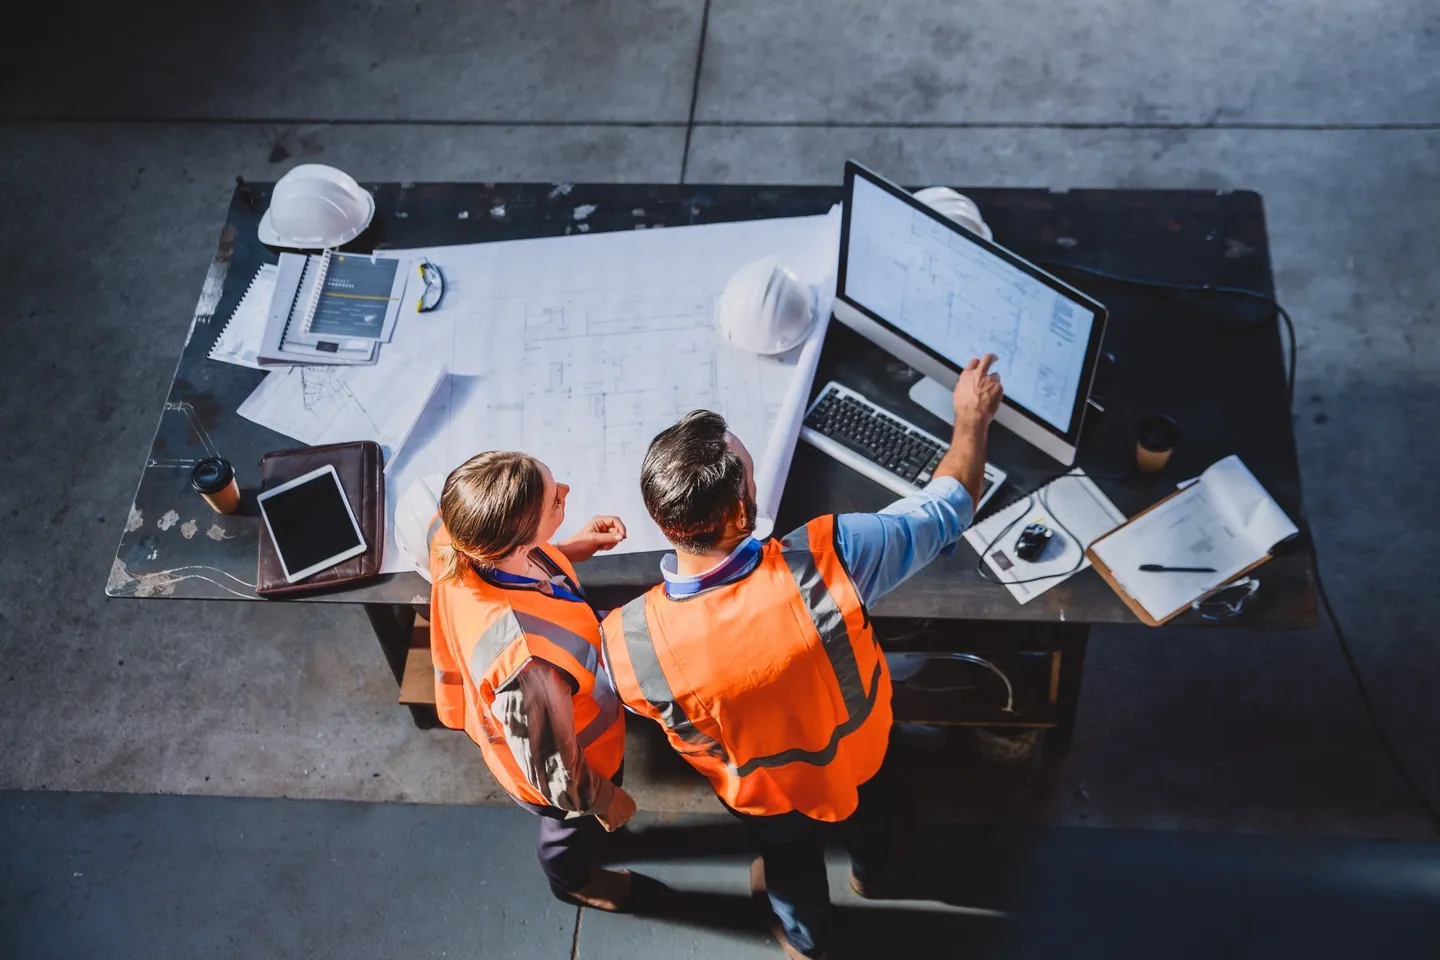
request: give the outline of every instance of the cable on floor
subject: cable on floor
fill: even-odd
[[[1425,814],[1432,829],[1440,835],[1440,811],[1427,795],[1407,766],[1381,722],[1342,626],[1329,599],[1319,568],[1318,554],[1314,550],[1312,536],[1312,553],[1315,557],[1315,572],[1317,592],[1330,623],[1369,722],[1387,757]],[[1283,322],[1287,337],[1288,363],[1286,382],[1287,403],[1293,409],[1297,361],[1296,333],[1292,317],[1274,295],[1246,288],[1220,285],[1183,283],[1134,277],[1066,261],[1040,259],[1035,262],[1044,266],[1083,273],[1122,284],[1184,292],[1211,292],[1251,298],[1271,304]]]

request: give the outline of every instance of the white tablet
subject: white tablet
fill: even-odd
[[[326,465],[260,494],[258,501],[266,527],[276,548],[288,582],[294,583],[364,552],[367,546],[334,467]]]

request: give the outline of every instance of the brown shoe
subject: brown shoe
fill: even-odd
[[[564,894],[562,898],[596,910],[608,912],[623,912],[631,891],[633,877],[629,870],[611,870],[597,869],[592,873],[590,882],[580,890]]]
[[[782,925],[770,909],[767,901],[765,906],[769,920],[770,932],[780,946],[787,960],[826,960],[827,954],[822,953],[814,957],[808,957],[793,946],[786,936]],[[758,857],[752,861],[750,868],[750,888],[753,896],[757,899],[764,900],[768,895],[765,880],[763,859]]]

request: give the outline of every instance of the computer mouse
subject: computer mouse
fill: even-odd
[[[1036,562],[1041,557],[1054,534],[1052,530],[1042,524],[1033,523],[1028,525],[1023,529],[1014,546],[1014,552],[1019,559],[1028,562]]]

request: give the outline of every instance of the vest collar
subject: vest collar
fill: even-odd
[[[573,602],[585,602],[583,591],[543,549],[533,550],[531,556],[552,575],[550,581],[513,574],[497,569],[476,569],[479,575],[485,582],[502,589],[531,590]]]
[[[724,559],[708,570],[696,576],[682,576],[678,574],[676,556],[668,553],[662,560],[660,566],[664,582],[665,592],[668,597],[679,599],[693,596],[701,592],[739,579],[749,574],[758,564],[762,550],[762,543],[753,537],[747,537]]]

